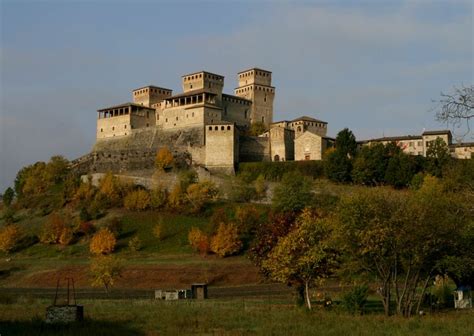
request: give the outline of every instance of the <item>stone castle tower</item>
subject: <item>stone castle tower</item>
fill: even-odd
[[[275,93],[275,88],[271,84],[271,79],[272,73],[269,71],[256,68],[252,68],[238,73],[238,78],[239,86],[235,90],[235,95],[251,101],[252,103],[250,111],[250,123],[262,122],[267,128],[273,121],[273,104]]]

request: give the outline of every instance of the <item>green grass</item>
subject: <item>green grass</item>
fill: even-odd
[[[80,302],[84,305],[86,319],[84,323],[70,326],[46,326],[43,321],[45,309],[49,302],[32,300],[10,304],[0,304],[0,334],[5,335],[179,335],[340,335],[411,335],[471,335],[473,331],[472,323],[473,311],[441,313],[434,315],[407,319],[396,317],[387,318],[381,315],[352,316],[337,310],[327,310],[319,308],[309,312],[302,308],[295,307],[292,303],[279,300],[236,299],[232,300],[183,301],[169,302],[146,300],[127,300],[113,301],[101,300]]]

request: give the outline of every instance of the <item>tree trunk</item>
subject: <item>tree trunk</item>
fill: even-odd
[[[305,281],[305,291],[307,306],[310,311],[312,309],[311,304],[311,302],[309,292],[309,281]]]
[[[423,285],[421,294],[418,300],[417,305],[416,312],[419,313],[420,311],[421,306],[426,290],[428,286],[429,281],[431,278],[431,274],[429,274],[425,280],[424,284]]]

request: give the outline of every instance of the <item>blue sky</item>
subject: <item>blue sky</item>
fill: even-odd
[[[130,90],[150,83],[180,92],[180,75],[203,69],[225,75],[225,92],[231,93],[237,83],[236,72],[255,66],[273,71],[273,81],[277,91],[275,101],[275,120],[307,115],[322,119],[329,123],[329,134],[333,136],[344,127],[351,128],[359,140],[383,135],[418,134],[424,129],[441,129],[447,126],[435,122],[432,99],[436,99],[441,91],[450,91],[454,85],[474,83],[473,1],[188,1],[0,1],[1,27],[0,191],[12,183],[16,173],[22,166],[60,154],[72,159],[89,152],[95,140],[96,109],[132,100]]]

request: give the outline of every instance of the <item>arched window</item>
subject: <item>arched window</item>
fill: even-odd
[[[223,126],[221,126],[221,130],[223,131],[225,127]]]
[[[218,126],[215,126],[215,130],[217,131],[218,130]]]
[[[227,126],[227,130],[231,130],[231,127],[229,126]]]

